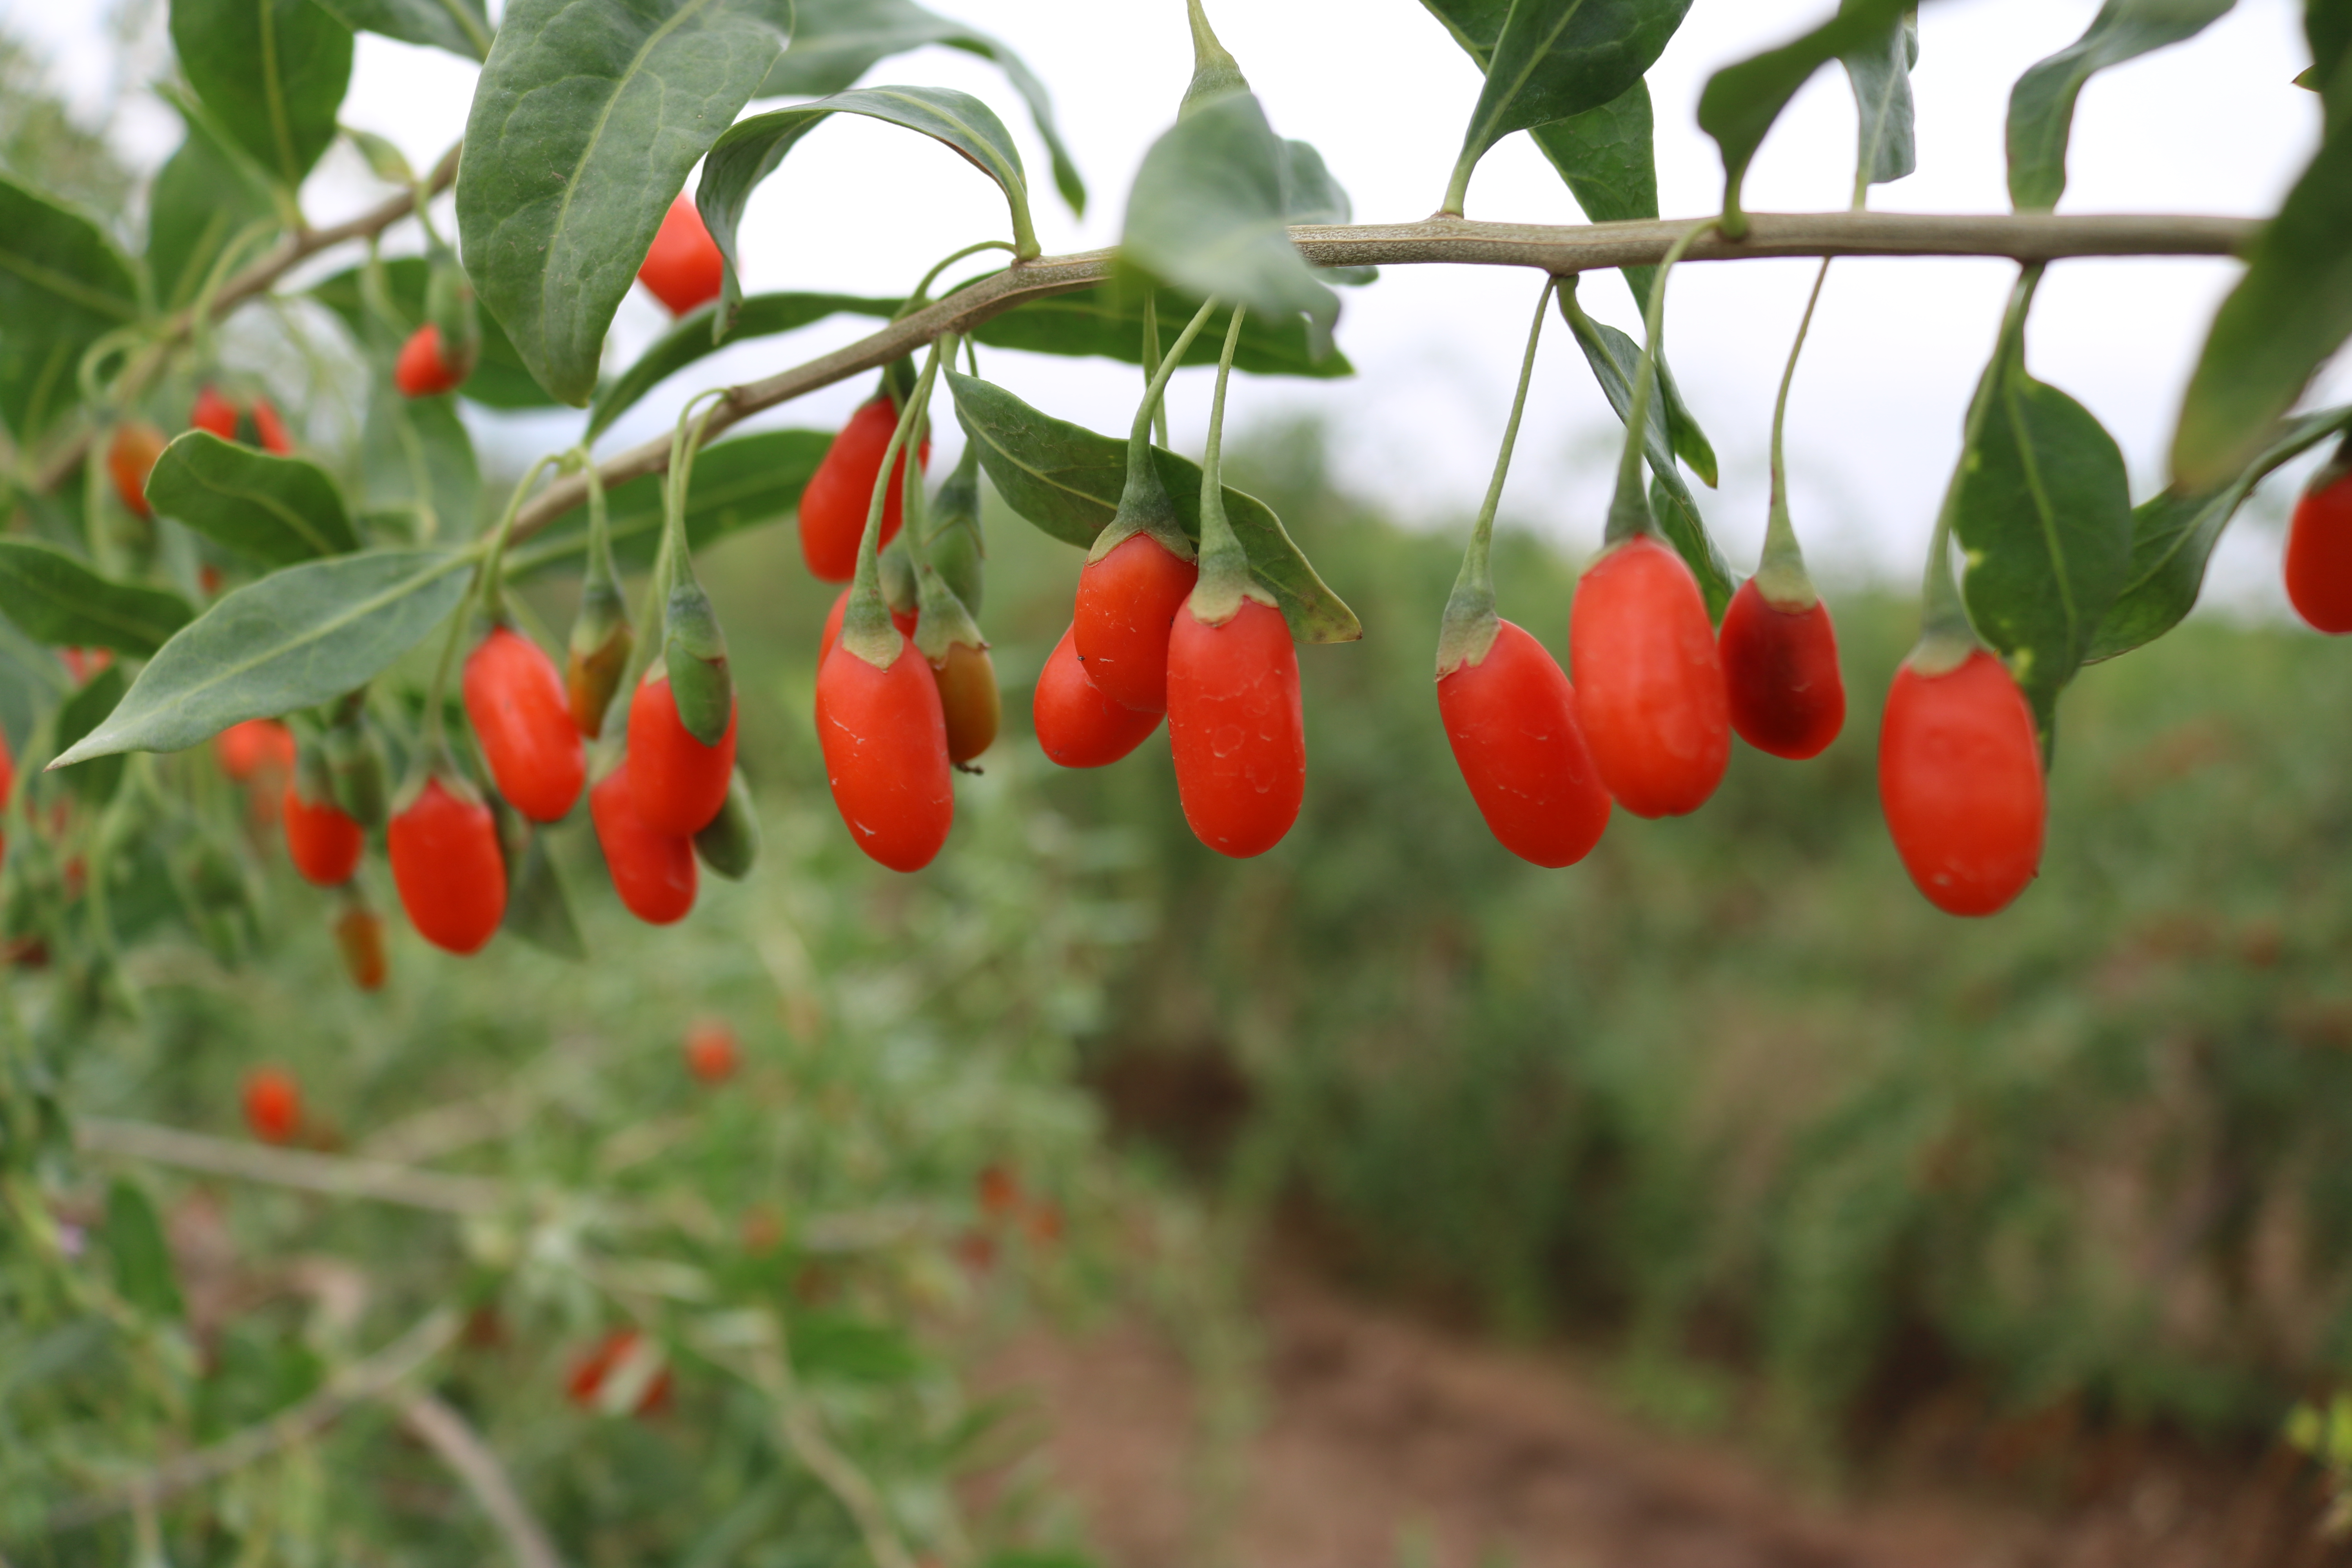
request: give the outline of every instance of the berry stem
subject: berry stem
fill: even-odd
[[[1222,434],[1229,378],[1246,310],[1236,302],[1221,354],[1202,465],[1199,507],[1200,573],[1189,604],[1194,617],[1208,626],[1220,626],[1232,619],[1246,597],[1274,605],[1274,598],[1252,581],[1247,553],[1233,529],[1223,502],[1222,467]]]
[[[1767,531],[1756,580],[1759,595],[1774,608],[1792,614],[1810,610],[1820,598],[1808,573],[1788,506],[1783,440],[1785,418],[1795,371],[1832,263],[1824,258],[1819,268],[1788,358],[1777,395],[1769,444],[1769,494]]]
[[[961,248],[946,257],[929,270],[891,320],[899,320],[929,303],[928,293],[930,287],[947,268],[958,261],[990,248],[1012,251],[1014,247],[1008,241],[992,239],[978,242]]]
[[[913,395],[908,398],[880,461],[879,477],[874,489],[838,643],[880,669],[887,670],[898,658],[901,638],[892,623],[881,589],[879,562],[881,528],[888,497],[888,479],[900,455],[913,444],[913,432],[919,426],[942,357],[942,348],[952,354],[954,336],[949,333],[932,342]]]
[[[1100,560],[1137,533],[1147,533],[1180,560],[1193,559],[1193,542],[1185,535],[1153,459],[1151,432],[1155,413],[1165,429],[1163,396],[1171,377],[1217,306],[1213,299],[1203,303],[1153,372],[1131,426],[1127,456],[1127,472],[1116,514],[1097,535],[1088,553],[1089,562]]]
[[[1649,416],[1657,380],[1657,358],[1662,349],[1663,305],[1671,269],[1697,239],[1717,227],[1717,219],[1709,218],[1695,224],[1672,244],[1659,265],[1645,312],[1645,342],[1636,371],[1615,492],[1610,509],[1604,538],[1607,544],[1616,544],[1643,533],[1656,533],[1656,525],[1641,477]]]
[[[1481,662],[1499,631],[1490,556],[1491,535],[1530,385],[1546,313],[1559,279],[1549,275],[1538,298],[1528,336],[1517,388],[1490,480],[1443,619],[1436,673],[1440,679],[1458,668]]]
[[[1143,310],[1141,363],[1147,391],[1157,375],[1162,361],[1157,307],[1157,289],[1145,295]],[[1153,406],[1153,439],[1163,447],[1169,444],[1167,417],[1163,402]]]

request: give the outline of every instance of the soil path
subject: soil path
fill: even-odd
[[[1265,1287],[1257,1327],[1265,1342],[1264,1421],[1243,1458],[1244,1489],[1227,1540],[1232,1568],[2242,1568],[2352,1563],[2315,1536],[2310,1483],[2286,1455],[2246,1476],[2153,1462],[2102,1479],[2045,1511],[1986,1499],[1927,1475],[1857,1500],[1827,1498],[1774,1474],[1767,1458],[1659,1434],[1628,1418],[1565,1360],[1475,1343],[1294,1279]],[[1018,1341],[991,1363],[989,1384],[1031,1402],[1050,1430],[1047,1451],[1060,1485],[1086,1508],[1093,1543],[1110,1568],[1204,1568],[1191,1458],[1195,1389],[1172,1348],[1130,1326],[1076,1342],[1041,1336]]]

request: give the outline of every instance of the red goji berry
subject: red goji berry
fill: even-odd
[[[286,1070],[262,1067],[247,1075],[241,1098],[245,1118],[253,1135],[263,1142],[279,1145],[289,1142],[297,1135],[302,1119],[300,1095],[298,1083]]]
[[[1725,772],[1729,752],[1728,703],[1715,637],[1696,582],[1674,550],[1643,534],[1609,550],[1586,571],[1576,590],[1571,618],[1571,662],[1583,731],[1603,783],[1616,801],[1638,816],[1653,818],[1693,812],[1711,795]]]
[[[279,721],[257,718],[235,724],[216,734],[214,742],[216,759],[224,773],[235,782],[245,783],[268,773],[293,768],[298,748],[291,731]]]
[[[1441,716],[1461,773],[1490,829],[1507,849],[1535,864],[1554,868],[1573,865],[1589,854],[1605,829],[1612,807],[1580,728],[1576,694],[1565,673],[1536,637],[1505,619],[1491,647],[1478,663],[1456,668],[1436,682]]]
[[[82,685],[109,668],[113,663],[114,654],[110,648],[68,646],[58,648],[58,656],[75,686]]]
[[[674,316],[681,316],[720,295],[723,287],[724,258],[693,202],[681,194],[667,210],[636,276]]]
[[[188,422],[190,428],[205,431],[226,441],[236,440],[239,414],[237,406],[209,383],[202,386],[191,410]]]
[[[1306,757],[1298,670],[1292,634],[1279,610],[1245,597],[1233,617],[1218,626],[1199,621],[1188,604],[1176,616],[1168,651],[1166,687],[1171,742],[1181,803],[1189,826],[1207,847],[1234,858],[1251,858],[1275,847],[1294,824],[1303,799]]]
[[[659,832],[648,827],[636,814],[628,777],[634,757],[625,759],[589,790],[591,818],[615,890],[630,912],[647,924],[672,924],[690,911],[698,894],[698,874],[691,839]]]
[[[307,800],[297,779],[289,779],[280,811],[289,858],[299,874],[318,887],[336,887],[349,881],[357,869],[365,847],[362,827],[329,799]]]
[[[738,1063],[738,1043],[732,1027],[721,1019],[701,1019],[692,1025],[684,1040],[685,1061],[692,1077],[706,1084],[718,1084],[733,1076]]]
[[[248,419],[256,439],[254,443],[274,455],[287,455],[292,451],[292,441],[277,410],[268,398],[257,396],[244,406],[208,383],[201,388],[189,416],[189,427],[206,431],[226,441],[242,440],[241,426]]]
[[[464,382],[466,377],[453,365],[446,353],[438,326],[429,321],[416,328],[401,348],[393,375],[396,389],[410,399],[447,394]]]
[[[2298,615],[2315,629],[2333,636],[2352,633],[2352,469],[2315,482],[2300,498],[2294,510],[2283,563],[2286,594]]]
[[[498,792],[523,816],[541,824],[562,820],[575,804],[585,778],[585,755],[562,678],[552,660],[533,642],[508,626],[494,626],[467,658],[462,681],[465,708]]]
[[[1074,607],[1074,646],[1091,684],[1105,696],[1128,707],[1156,713],[1168,709],[1170,646],[1173,625],[1198,579],[1198,563],[1179,558],[1151,535],[1139,533],[1082,568]]]
[[[884,865],[907,873],[919,869],[935,857],[951,827],[954,800],[944,717],[939,689],[927,661],[901,633],[898,655],[887,670],[879,669],[846,647],[835,646],[820,669],[815,694],[815,719],[832,795],[854,840],[866,854]]]
[[[1033,725],[1042,750],[1050,760],[1063,767],[1087,768],[1105,766],[1128,755],[1160,726],[1163,713],[1130,708],[1106,696],[1093,683],[1075,647],[1075,627],[1066,630],[1036,682],[1033,699]]]
[[[110,443],[107,458],[108,470],[118,494],[126,507],[142,519],[153,516],[145,494],[147,479],[167,443],[162,432],[144,421],[131,421],[119,426]]]
[[[1826,605],[1819,600],[1799,612],[1773,605],[1751,577],[1735,593],[1721,625],[1717,647],[1725,680],[1730,721],[1738,734],[1756,749],[1792,761],[1812,758],[1827,748],[1841,731],[1846,706],[1833,626]]]
[[[387,832],[387,849],[395,885],[411,922],[428,942],[459,956],[472,954],[491,940],[504,915],[508,891],[505,868],[491,810],[462,782],[454,792],[438,775],[430,777],[411,805],[393,817]]]
[[[2037,875],[2045,830],[2046,788],[2033,717],[2024,696],[2000,658],[1977,648],[1956,669],[1927,675],[1906,661],[1890,689],[1880,736],[1878,769],[1883,810],[1896,848],[1914,882],[1931,903],[1954,915],[1987,916],[2009,905]]]
[[[608,1333],[587,1355],[575,1363],[568,1381],[568,1392],[573,1402],[583,1406],[594,1405],[606,1378],[635,1352],[642,1336],[634,1329],[617,1329]],[[657,1412],[667,1405],[672,1392],[672,1374],[665,1364],[649,1378],[634,1409],[639,1416]]]
[[[1013,1215],[1021,1206],[1022,1195],[1017,1180],[1012,1172],[1002,1163],[992,1163],[980,1171],[975,1183],[976,1194],[981,1210],[992,1219],[1003,1220]]]
[[[729,725],[718,746],[706,746],[686,729],[678,715],[666,673],[657,663],[632,696],[627,732],[629,797],[637,818],[654,833],[688,839],[716,817],[726,800],[737,749],[737,709],[731,706]]]
[[[847,582],[853,575],[881,464],[900,415],[887,395],[877,395],[859,407],[834,440],[803,490],[798,507],[799,535],[804,559],[812,574],[825,582]],[[902,527],[906,458],[903,449],[892,468],[878,544],[887,546]],[[919,468],[927,471],[930,445],[926,438],[918,445]]]
[[[994,741],[1001,722],[1002,700],[987,649],[956,642],[950,645],[945,659],[931,665],[940,697],[950,763],[965,763],[985,752]]]
[[[260,446],[267,452],[280,456],[290,455],[294,447],[290,435],[274,405],[266,397],[257,396],[250,405],[248,413]]]
[[[345,910],[336,922],[333,933],[349,978],[359,990],[372,993],[381,989],[388,975],[383,920],[371,909],[356,906]]]

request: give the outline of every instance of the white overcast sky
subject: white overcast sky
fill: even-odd
[[[1958,444],[1960,416],[2014,268],[2000,261],[1881,259],[1837,264],[1799,374],[1788,434],[1794,505],[1811,555],[1832,575],[1914,574]],[[1237,382],[1232,416],[1241,425],[1304,409],[1332,426],[1342,482],[1415,521],[1460,523],[1475,506],[1506,411],[1537,276],[1517,268],[1390,268],[1373,288],[1348,291],[1339,341],[1360,372],[1352,382]],[[2288,84],[2307,61],[2293,0],[2243,0],[2200,39],[2104,73],[2082,94],[2063,211],[2270,212],[2316,142],[2318,100]],[[1359,221],[1412,220],[1437,205],[1480,79],[1416,0],[1210,0],[1213,18],[1284,134],[1314,142],[1353,198]],[[1018,48],[1048,83],[1094,199],[1081,220],[1051,195],[1043,149],[1002,76],[970,55],[933,48],[883,63],[870,79],[959,86],[993,103],[1021,141],[1048,251],[1114,244],[1129,181],[1149,142],[1170,122],[1191,65],[1181,0],[930,0]],[[907,289],[935,257],[1004,228],[995,189],[937,143],[845,116],[815,132],[755,196],[744,237],[751,289]],[[2088,404],[2122,444],[2141,497],[2155,487],[2181,385],[2233,265],[2161,259],[2061,263],[2042,289],[2030,345],[2032,369]],[[1669,346],[1681,384],[1723,459],[1723,490],[1702,502],[1737,563],[1748,565],[1762,529],[1764,455],[1772,395],[1814,263],[1770,260],[1682,268],[1670,293]],[[1917,70],[1919,173],[1873,195],[1878,207],[1937,211],[2005,210],[2001,125],[2010,84],[2034,60],[2072,40],[2095,12],[2095,0],[1940,0],[1923,8]],[[1557,320],[1548,335],[1504,512],[1573,541],[1598,540],[1613,420]],[[1810,26],[1827,0],[1699,0],[1652,76],[1664,213],[1697,216],[1719,200],[1720,165],[1693,111],[1709,72]],[[422,167],[461,132],[474,73],[455,58],[362,36],[345,121],[393,139]],[[1850,188],[1854,115],[1842,73],[1819,74],[1776,126],[1748,181],[1752,211],[1842,208]],[[988,374],[1053,413],[1111,431],[1129,418],[1137,384],[1121,366],[995,353]],[[105,91],[97,0],[0,0],[6,25],[47,47],[60,80],[85,103]],[[1580,222],[1566,188],[1522,135],[1487,155],[1470,194],[1472,217]],[[858,335],[871,324],[843,321],[737,349],[693,373],[695,387],[761,374]],[[2251,607],[2274,598],[2275,539],[2242,528],[2215,567],[2228,598]],[[305,196],[322,222],[381,195],[339,148]],[[480,435],[520,457],[572,440],[570,416],[479,420]],[[131,106],[116,117],[116,138],[142,162],[161,161],[178,134],[167,112]],[[1171,400],[1178,444],[1200,440],[1208,373],[1187,372]],[[811,397],[782,416],[793,425],[835,424],[866,392],[863,382]],[[640,293],[623,307],[613,352],[631,353],[667,320]],[[1635,327],[1622,286],[1608,276],[1585,289],[1596,314]],[[667,395],[607,439],[624,445],[668,424]],[[2352,389],[2340,363],[2322,390]]]

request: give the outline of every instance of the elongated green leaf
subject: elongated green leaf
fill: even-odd
[[[982,344],[1052,354],[1097,356],[1140,365],[1144,301],[1154,290],[1113,283],[1038,299],[982,323],[971,335]],[[1304,319],[1295,316],[1278,321],[1255,313],[1245,316],[1234,360],[1235,368],[1249,374],[1333,378],[1354,374],[1354,366],[1337,350],[1315,359]],[[1155,290],[1163,352],[1199,305],[1176,290],[1163,288]],[[1184,364],[1216,364],[1230,321],[1230,310],[1218,310],[1186,351]]]
[[[575,0],[512,0],[478,84],[465,137],[457,195],[464,261],[482,303],[502,326],[538,382],[562,402],[584,406],[593,391],[605,332],[686,174],[728,128],[782,52],[792,21],[792,0],[635,0],[631,4],[582,4]]]
[[[1680,477],[1672,473],[1674,457],[1679,456],[1712,489],[1717,481],[1717,458],[1710,442],[1687,406],[1665,360],[1660,359],[1658,395],[1653,398],[1645,449],[1654,468],[1662,465],[1671,485],[1681,487]],[[1575,282],[1564,279],[1559,296],[1560,309],[1598,381],[1622,422],[1631,408],[1633,382],[1641,356],[1640,346],[1625,333],[1584,313],[1574,298]]]
[[[1789,43],[1715,72],[1701,93],[1697,116],[1700,126],[1717,142],[1725,167],[1727,227],[1736,233],[1745,231],[1737,216],[1740,186],[1748,165],[1781,110],[1816,70],[1830,60],[1872,48],[1906,10],[1907,0],[1842,0],[1837,16]]]
[[[799,141],[832,113],[855,113],[900,126],[938,140],[995,180],[1009,204],[1016,258],[1034,257],[1038,249],[1028,206],[1026,181],[1017,148],[994,111],[971,95],[945,88],[883,87],[844,91],[813,103],[758,115],[734,125],[711,147],[697,193],[697,207],[727,263],[717,326],[722,333],[730,327],[741,301],[740,226],[751,195]]]
[[[2012,90],[2007,121],[2008,181],[2013,205],[2021,211],[2053,208],[2066,184],[2066,156],[2075,103],[2084,83],[2097,71],[2192,37],[2230,9],[2234,0],[2106,0],[2083,36],[2074,43],[2037,63],[2021,78]]]
[[[149,478],[147,494],[152,507],[219,543],[269,565],[282,565],[356,550],[359,544],[340,491],[326,472],[304,459],[271,455],[197,429],[179,435],[166,448]]]
[[[2231,519],[2263,479],[2280,466],[2352,425],[2352,406],[2322,411],[2291,421],[2281,437],[2220,489],[2192,495],[2168,489],[2134,510],[2130,563],[2125,586],[2100,624],[2085,662],[2097,662],[2132,650],[2170,631],[2196,605],[2210,557]]]
[[[126,681],[120,665],[110,665],[65,699],[57,719],[55,739],[60,751],[68,748],[96,728],[120,703],[125,694]],[[122,780],[126,765],[122,757],[100,757],[64,770],[62,776],[81,800],[92,805],[101,805],[112,799]]]
[[[1115,514],[1125,479],[1126,442],[1046,416],[998,386],[948,371],[960,422],[979,448],[982,468],[1009,506],[1051,536],[1083,548]],[[1361,627],[1351,610],[1323,583],[1265,503],[1227,486],[1223,491],[1229,518],[1249,557],[1253,575],[1277,597],[1296,636],[1306,642],[1341,642],[1361,637]],[[1187,458],[1154,447],[1153,458],[1188,535],[1197,539],[1202,469]]]
[[[467,538],[475,525],[481,483],[471,437],[448,397],[406,398],[383,377],[373,384],[362,436],[362,505],[372,518],[402,517],[401,531],[409,542],[425,543]]]
[[[161,1320],[177,1320],[184,1310],[162,1225],[143,1188],[120,1178],[110,1185],[102,1239],[111,1262],[117,1294],[140,1310]]]
[[[10,622],[0,618],[0,730],[13,755],[21,757],[37,720],[66,691],[65,673],[58,656],[20,631]]]
[[[725,535],[782,520],[791,512],[834,438],[828,433],[802,430],[764,431],[720,442],[701,451],[695,463],[685,519],[690,545],[698,552]],[[608,519],[615,558],[626,569],[650,565],[657,546],[663,518],[661,477],[648,474],[608,491]],[[586,512],[583,505],[558,517],[537,537],[508,553],[505,573],[514,579],[556,566],[577,566],[585,543]]]
[[[352,30],[310,0],[172,0],[170,30],[183,71],[216,123],[264,170],[289,191],[296,189],[336,135],[336,117],[349,82],[353,49]]]
[[[2331,125],[2318,153],[2256,240],[2247,272],[2220,308],[2189,384],[2171,447],[2173,483],[2188,489],[2217,488],[2255,457],[2317,370],[2352,333],[2352,112],[2331,112]]]
[[[142,669],[123,702],[99,728],[66,752],[54,766],[121,752],[184,750],[245,719],[277,716],[341,696],[365,684],[445,620],[463,598],[472,555],[454,550],[404,549],[369,552],[289,568],[229,593],[168,642]]]
[[[2040,718],[2047,742],[2058,696],[2090,652],[2099,626],[2125,584],[2134,534],[2127,476],[2119,449],[2094,416],[2065,394],[2030,376],[2023,365],[2021,340],[2005,340],[1989,370],[1989,404],[1974,447],[1963,455],[1953,525],[1967,559],[1963,590],[1971,620],[1981,636],[2005,656]]]
[[[758,97],[823,97],[851,88],[879,59],[933,43],[954,47],[992,61],[1025,101],[1051,158],[1056,186],[1070,208],[1083,215],[1087,199],[1086,187],[1059,134],[1047,89],[1018,55],[995,37],[931,13],[908,0],[800,0],[792,46],[772,69]]]
[[[186,141],[161,170],[151,191],[147,268],[157,305],[171,311],[191,305],[224,249],[241,236],[257,235],[247,257],[257,256],[278,229],[278,208],[265,182],[256,174],[249,161],[226,145],[202,113],[186,113]]]
[[[1292,225],[1346,225],[1352,220],[1352,202],[1317,149],[1304,141],[1293,139],[1284,142],[1284,202],[1286,223]],[[1366,285],[1377,279],[1377,268],[1369,267],[1318,268],[1319,276],[1328,281],[1351,286]]]
[[[47,545],[12,538],[0,540],[0,611],[34,639],[54,646],[101,647],[139,658],[153,653],[190,620],[193,611],[180,596],[163,590],[116,583],[100,576],[80,559]]]
[[[1273,132],[1254,93],[1234,93],[1196,110],[1170,129],[1148,151],[1130,192],[1121,242],[1122,258],[1195,297],[1239,302],[1280,322],[1302,311],[1310,321],[1310,342],[1321,353],[1339,315],[1339,300],[1301,258],[1288,237],[1286,190],[1289,152]]]
[[[436,47],[478,62],[488,58],[493,33],[480,0],[315,0],[352,30],[372,32],[407,43]]]
[[[138,319],[140,298],[132,271],[96,223],[51,198],[0,174],[0,415],[21,443],[29,445],[78,402],[77,368],[86,350],[104,333]]]
[[[2322,95],[2331,124],[2339,124],[2352,114],[2352,6],[2342,0],[2308,0],[2304,8],[2305,31],[2315,62],[2296,81]]]
[[[1689,0],[1514,0],[1486,61],[1486,80],[1467,127],[1444,208],[1457,212],[1476,163],[1503,135],[1582,114],[1612,102],[1639,82],[1669,41],[1688,9]]]
[[[1909,73],[1916,62],[1918,47],[1916,14],[1906,14],[1888,21],[1877,37],[1841,55],[1857,106],[1857,182],[1863,185],[1888,183],[1906,177],[1916,169],[1914,105]]]
[[[395,353],[408,333],[424,321],[430,268],[423,257],[406,257],[384,261],[386,291],[397,321],[381,329],[370,322],[362,287],[362,269],[355,268],[332,276],[310,289],[310,295],[341,319],[360,343],[383,353]],[[502,410],[557,406],[556,402],[536,381],[498,321],[485,313],[479,318],[480,345],[477,365],[458,394],[468,400]]]
[[[592,405],[585,440],[593,442],[621,416],[664,380],[726,344],[793,331],[837,313],[852,313],[887,319],[897,312],[900,300],[834,294],[786,292],[760,295],[742,300],[724,339],[714,341],[713,318],[719,307],[709,304],[688,313],[617,377],[601,386]]]

